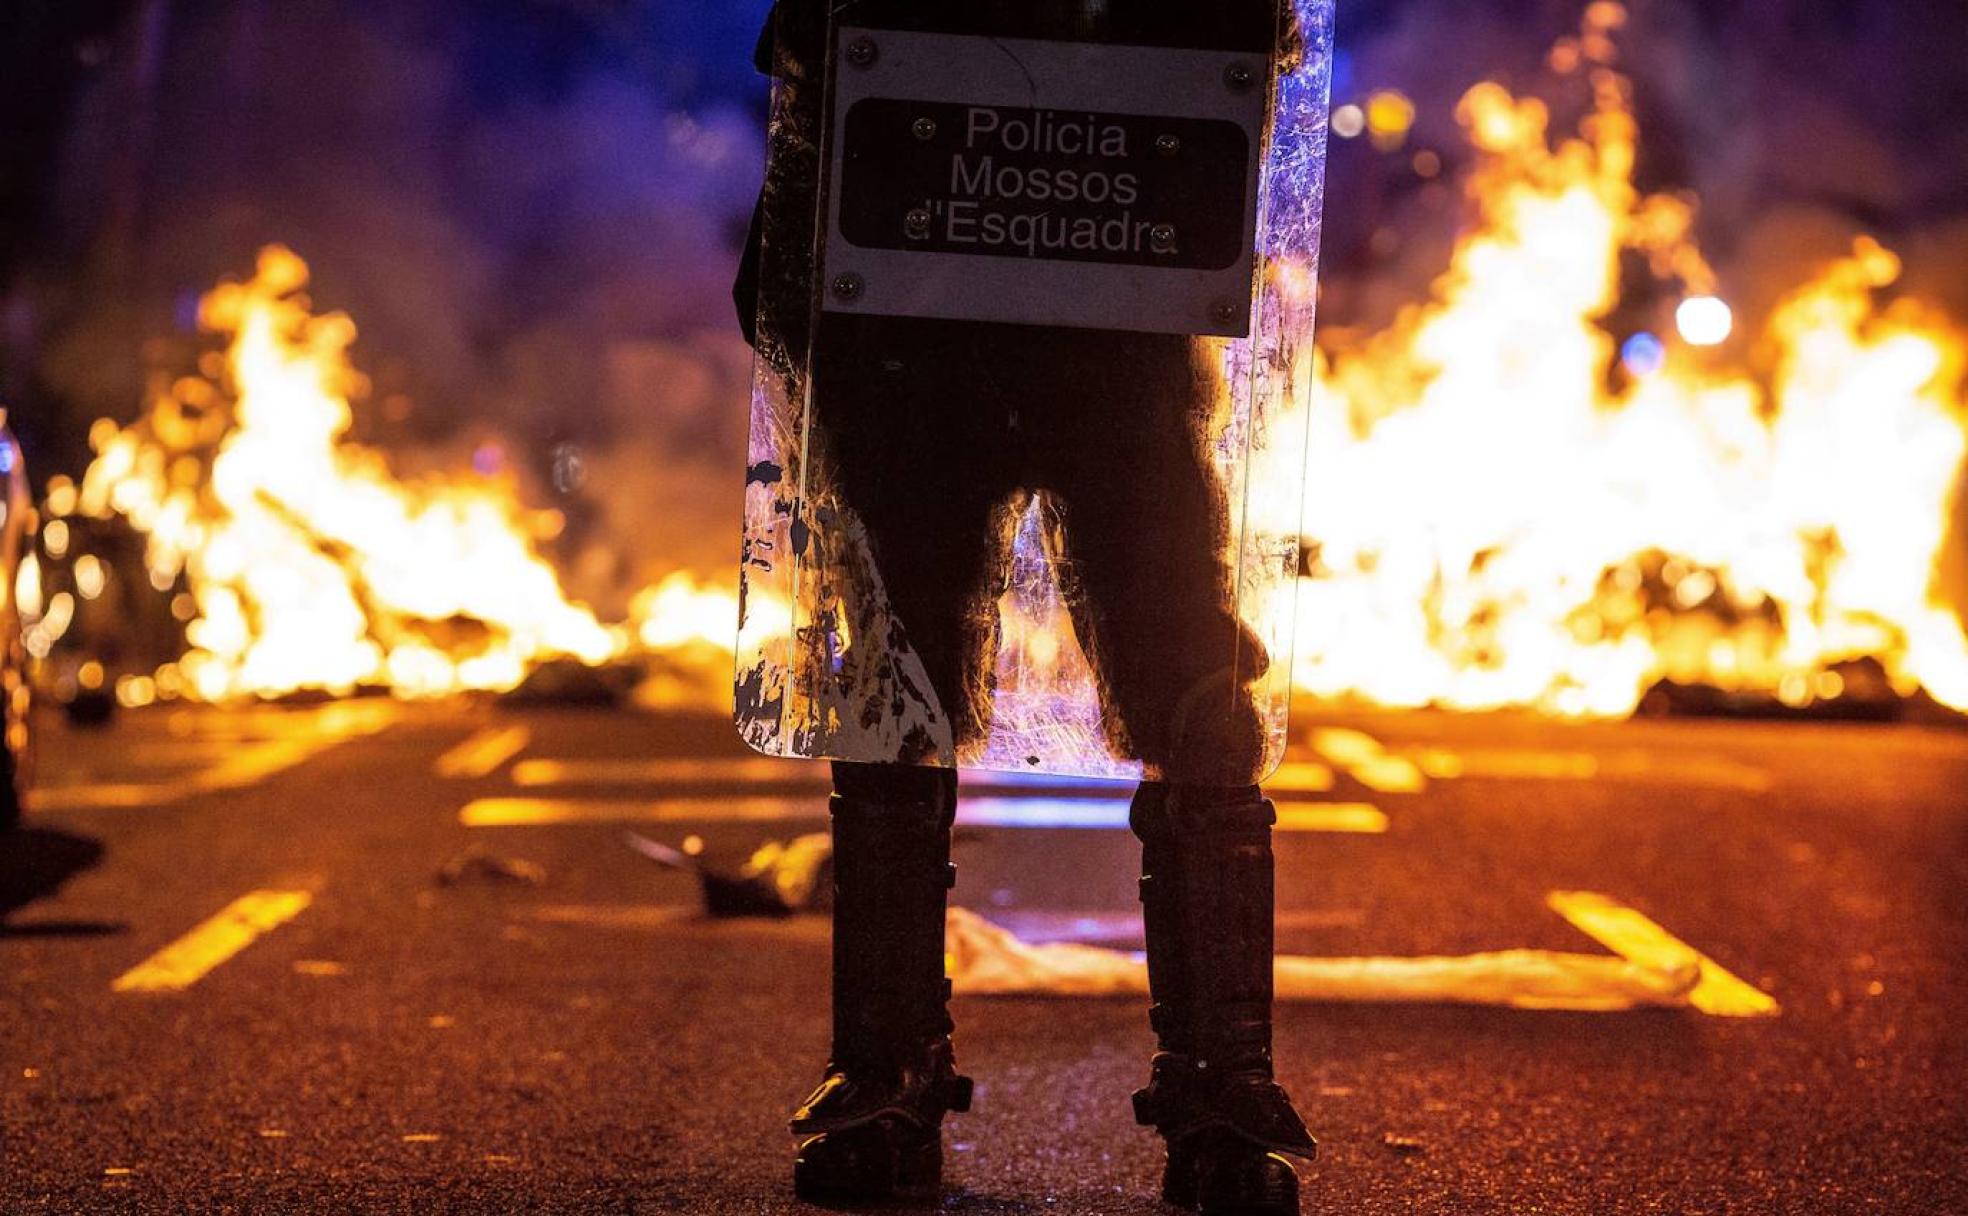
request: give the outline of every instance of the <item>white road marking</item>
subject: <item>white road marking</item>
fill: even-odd
[[[113,982],[112,989],[117,992],[160,992],[185,990],[273,929],[295,917],[313,901],[309,891],[260,890],[244,895]]]
[[[1499,748],[1442,749],[1428,748],[1409,753],[1427,776],[1442,780],[1467,779],[1578,781],[1612,780],[1647,783],[1696,785],[1760,793],[1768,792],[1775,783],[1769,771],[1722,757],[1632,750],[1607,753]]]
[[[618,785],[663,785],[719,782],[792,783],[830,786],[829,769],[815,763],[751,756],[713,759],[683,758],[597,759],[582,760],[528,759],[516,764],[511,772],[514,784],[524,789],[569,785],[611,786]]]
[[[1360,731],[1340,728],[1321,728],[1312,731],[1311,744],[1325,759],[1367,787],[1381,793],[1416,794],[1426,789],[1428,779],[1413,761],[1387,751],[1380,741]]]
[[[438,776],[455,779],[475,779],[488,777],[526,748],[531,739],[531,732],[526,726],[512,726],[503,728],[493,727],[480,730],[439,757],[433,769]]]
[[[491,798],[470,801],[459,813],[459,822],[468,827],[544,826],[576,823],[814,821],[826,819],[825,801],[809,797],[695,797],[651,799]],[[1113,798],[969,797],[960,799],[957,823],[972,826],[1032,829],[1127,830],[1129,801]],[[1322,832],[1346,834],[1382,834],[1388,830],[1387,815],[1367,803],[1288,804],[1279,808],[1279,830],[1287,832]]]
[[[29,796],[35,809],[63,811],[147,808],[256,785],[296,767],[342,743],[381,732],[401,719],[401,710],[393,701],[358,700],[333,703],[306,713],[287,713],[281,720],[285,728],[275,737],[230,747],[216,764],[160,782],[117,783],[36,787]]]
[[[492,798],[473,800],[459,812],[460,823],[469,827],[544,826],[562,824],[703,821],[717,822],[813,820],[826,818],[825,803],[817,800],[761,797],[735,798],[599,799]]]
[[[1563,891],[1549,894],[1547,904],[1577,928],[1623,958],[1641,966],[1664,970],[1694,962],[1700,966],[1701,979],[1689,998],[1691,1006],[1711,1016],[1736,1018],[1771,1017],[1781,1013],[1778,1001],[1734,975],[1638,911],[1598,893]]]

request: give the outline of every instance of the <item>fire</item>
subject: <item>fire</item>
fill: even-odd
[[[1314,466],[1305,528],[1312,571],[1301,583],[1296,681],[1304,693],[1394,706],[1529,707],[1564,715],[1624,715],[1661,679],[1775,693],[1792,705],[1839,693],[1838,663],[1871,656],[1897,688],[1968,710],[1968,636],[1938,584],[1968,446],[1968,339],[1946,319],[1909,301],[1877,302],[1900,274],[1894,254],[1865,240],[1777,307],[1756,345],[1765,373],[1728,372],[1687,338],[1655,373],[1609,388],[1616,342],[1599,323],[1617,303],[1621,254],[1632,249],[1693,299],[1710,300],[1715,279],[1690,237],[1691,204],[1636,192],[1631,180],[1637,134],[1625,81],[1609,65],[1623,9],[1600,2],[1552,62],[1587,73],[1594,101],[1577,134],[1553,140],[1548,107],[1486,83],[1467,93],[1457,114],[1480,158],[1467,189],[1475,221],[1430,295],[1382,333],[1323,356],[1312,410]],[[1702,341],[1727,337],[1710,301],[1696,311]]]
[[[1488,82],[1467,93],[1457,114],[1478,157],[1466,187],[1472,220],[1429,296],[1375,336],[1325,335],[1323,352],[1303,355],[1314,465],[1302,528],[1295,503],[1268,504],[1257,526],[1305,538],[1293,678],[1302,694],[1391,706],[1526,707],[1568,716],[1629,714],[1660,680],[1773,693],[1796,706],[1840,694],[1843,662],[1876,659],[1895,688],[1968,711],[1968,635],[1939,583],[1968,455],[1968,336],[1941,314],[1890,294],[1901,268],[1894,254],[1869,239],[1795,290],[1752,334],[1730,311],[1692,235],[1693,203],[1635,189],[1636,124],[1612,44],[1625,10],[1601,0],[1550,63],[1590,91],[1576,132],[1556,132],[1552,108]],[[273,248],[252,281],[220,288],[204,301],[202,322],[231,341],[224,359],[162,391],[134,426],[99,425],[96,459],[69,510],[127,516],[148,538],[153,582],[190,586],[192,653],[155,685],[211,698],[379,684],[416,696],[511,685],[547,656],[602,662],[632,647],[671,660],[645,702],[699,705],[721,686],[736,637],[737,599],[728,587],[678,574],[638,596],[629,624],[611,628],[568,598],[538,548],[555,521],[521,509],[511,485],[481,478],[411,483],[394,478],[381,454],[346,440],[361,381],[348,362],[352,322],[309,313],[301,259]],[[1613,378],[1619,346],[1605,326],[1633,252],[1683,299],[1657,328],[1680,333]],[[1087,709],[1090,677],[1069,662],[1076,649],[1044,628],[1007,630],[1018,663],[1049,669]],[[1413,121],[1412,102],[1390,93],[1375,100],[1375,138],[1397,139]],[[790,606],[755,602],[751,629],[790,631]],[[1292,299],[1311,300],[1309,268],[1281,265]]]
[[[345,440],[363,384],[347,358],[356,329],[345,315],[314,316],[304,295],[308,267],[291,251],[269,248],[250,282],[222,286],[202,300],[200,324],[230,340],[225,355],[160,392],[133,426],[99,423],[92,438],[97,452],[74,507],[86,516],[124,515],[146,536],[151,579],[159,589],[188,584],[188,656],[161,674],[160,685],[209,699],[382,685],[409,696],[512,687],[538,659],[560,655],[598,663],[620,650],[621,638],[568,598],[538,547],[556,521],[521,509],[511,484],[487,478],[410,482],[395,478],[382,454]]]

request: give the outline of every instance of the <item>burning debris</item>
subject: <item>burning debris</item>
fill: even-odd
[[[29,628],[28,643],[41,657],[80,644],[72,634],[94,600],[113,594],[125,627],[163,613],[168,641],[153,626],[121,647],[150,655],[153,670],[109,670],[115,694],[128,705],[181,696],[210,700],[380,688],[413,698],[477,690],[512,691],[523,698],[616,704],[629,698],[640,672],[607,666],[625,656],[643,657],[654,671],[646,701],[704,703],[725,686],[736,616],[735,597],[679,573],[636,596],[628,624],[609,626],[569,597],[542,549],[562,527],[558,513],[526,510],[511,477],[471,471],[417,480],[398,477],[384,454],[348,439],[367,386],[347,353],[357,333],[349,317],[312,312],[306,263],[286,249],[268,248],[252,280],[219,286],[200,305],[201,326],[227,343],[199,360],[198,370],[161,388],[134,424],[99,422],[91,438],[98,454],[80,486],[57,482],[47,504],[56,537],[135,529],[141,559],[104,563],[91,548],[47,554],[45,609]],[[107,668],[82,644],[82,669]]]
[[[1253,496],[1258,527],[1303,539],[1294,681],[1301,693],[1389,706],[1528,707],[1566,716],[1618,716],[1640,707],[1852,706],[1871,714],[1918,694],[1968,710],[1968,554],[1960,480],[1968,444],[1968,336],[1951,320],[1893,291],[1902,266],[1885,246],[1865,240],[1796,289],[1763,320],[1730,314],[1692,233],[1693,201],[1640,193],[1633,181],[1639,133],[1611,42],[1625,11],[1600,2],[1550,60],[1563,85],[1588,98],[1575,133],[1564,134],[1554,106],[1483,83],[1464,96],[1458,115],[1478,156],[1466,186],[1472,219],[1430,295],[1377,335],[1325,334],[1326,350],[1303,357],[1315,465],[1308,504]],[[347,435],[364,386],[348,360],[353,322],[311,313],[301,259],[271,248],[252,279],[206,297],[200,321],[229,345],[157,393],[134,425],[99,424],[87,479],[52,496],[50,516],[124,517],[143,534],[147,578],[187,628],[186,654],[154,671],[109,672],[125,701],[387,688],[406,696],[516,687],[542,663],[596,665],[633,652],[648,673],[637,699],[661,707],[725,705],[738,610],[733,592],[682,573],[638,596],[628,623],[611,626],[569,598],[543,552],[560,519],[523,508],[510,481],[471,474],[411,482]],[[1007,623],[1000,663],[1046,672],[1065,716],[1042,728],[1085,731],[1095,715],[1090,680],[1062,611]],[[80,588],[51,576],[29,639],[45,652],[78,617]],[[1652,333],[1612,333],[1640,267],[1666,299]],[[790,609],[753,592],[754,627],[774,630]]]
[[[784,842],[767,841],[754,850],[742,865],[734,869],[711,864],[702,856],[702,842],[693,836],[679,849],[630,831],[624,837],[632,851],[667,868],[692,875],[701,885],[707,914],[714,918],[763,917],[776,918],[823,910],[831,905],[833,878],[831,835],[812,832]]]
[[[1428,299],[1374,337],[1341,343],[1320,361],[1296,680],[1302,691],[1393,706],[1530,707],[1565,715],[1624,715],[1661,682],[1775,696],[1791,707],[1841,696],[1840,664],[1872,657],[1901,697],[1923,690],[1954,709],[1968,709],[1968,647],[1959,588],[1944,590],[1943,568],[1968,541],[1956,526],[1968,432],[1968,336],[1942,315],[1889,293],[1902,269],[1894,253],[1866,239],[1784,299],[1758,334],[1732,346],[1712,274],[1692,238],[1690,200],[1640,194],[1632,181],[1638,137],[1626,80],[1611,66],[1620,5],[1590,5],[1584,34],[1552,55],[1553,68],[1591,94],[1576,135],[1554,137],[1551,107],[1486,83],[1467,93],[1457,114],[1479,156],[1467,190],[1474,221]],[[1644,265],[1665,288],[1682,292],[1680,344],[1619,345],[1605,326],[1622,296],[1622,266]],[[1746,352],[1753,373],[1722,362]]]
[[[200,305],[202,327],[227,339],[226,351],[202,359],[197,373],[163,387],[134,425],[99,424],[93,439],[98,454],[80,487],[50,502],[52,514],[127,518],[145,537],[149,580],[160,591],[184,587],[177,611],[186,624],[188,652],[156,673],[157,690],[208,699],[380,686],[411,696],[514,687],[538,661],[559,655],[598,664],[621,650],[624,639],[566,596],[539,547],[559,528],[557,516],[524,511],[509,480],[474,475],[413,482],[394,477],[383,455],[346,439],[364,383],[347,358],[356,329],[344,315],[314,316],[305,293],[308,269],[295,254],[274,247],[263,252],[255,278],[215,289]]]

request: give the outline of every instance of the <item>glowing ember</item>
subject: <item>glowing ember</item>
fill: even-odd
[[[167,589],[183,576],[196,603],[188,629],[191,653],[159,683],[205,698],[380,685],[411,696],[514,686],[535,660],[559,654],[598,663],[617,651],[620,640],[585,608],[568,602],[536,543],[559,525],[556,518],[523,512],[510,483],[485,477],[412,483],[394,478],[381,454],[344,441],[361,384],[346,355],[356,330],[344,315],[313,316],[303,295],[308,269],[296,255],[277,247],[263,252],[255,279],[215,290],[201,303],[201,324],[230,339],[225,357],[172,385],[127,429],[100,422],[93,437],[97,454],[72,508],[88,516],[121,513],[146,535],[153,583]]]
[[[1625,81],[1608,67],[1620,6],[1600,2],[1554,62],[1587,71],[1595,102],[1577,137],[1551,141],[1547,107],[1486,83],[1467,94],[1458,114],[1480,156],[1468,190],[1476,219],[1427,303],[1409,310],[1388,331],[1329,356],[1314,403],[1314,469],[1306,529],[1313,567],[1301,589],[1297,684],[1316,695],[1470,709],[1525,705],[1569,716],[1626,714],[1659,679],[1775,693],[1792,705],[1839,693],[1836,663],[1872,656],[1903,695],[1922,689],[1954,708],[1968,709],[1968,638],[1937,584],[1957,497],[1968,429],[1964,334],[1909,300],[1880,307],[1874,297],[1898,278],[1898,259],[1869,240],[1793,294],[1768,319],[1761,376],[1721,373],[1696,345],[1728,337],[1728,312],[1690,235],[1687,203],[1637,194],[1631,182],[1636,136]],[[1624,250],[1640,250],[1658,274],[1684,287],[1683,346],[1642,343],[1626,387],[1607,387],[1618,344],[1598,323],[1615,305]]]

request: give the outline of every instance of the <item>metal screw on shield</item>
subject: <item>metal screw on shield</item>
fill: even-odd
[[[1232,302],[1225,300],[1221,300],[1212,304],[1210,308],[1210,316],[1212,320],[1220,324],[1229,324],[1235,321],[1238,315],[1238,306]]]
[[[1149,232],[1151,247],[1155,252],[1170,253],[1176,248],[1177,231],[1173,224],[1162,223],[1154,226]]]
[[[879,50],[877,45],[872,39],[864,37],[856,40],[846,48],[845,55],[851,65],[864,69],[872,66],[879,57]]]
[[[835,276],[831,284],[832,293],[838,298],[844,301],[850,301],[860,298],[865,288],[865,283],[860,275],[850,272],[845,272]]]
[[[1179,137],[1171,133],[1159,135],[1154,142],[1154,147],[1157,153],[1165,157],[1173,157],[1179,153],[1182,145]]]
[[[935,119],[925,116],[916,119],[912,125],[911,131],[917,140],[926,142],[932,140],[937,133],[938,127]]]
[[[927,239],[931,232],[932,218],[931,212],[925,208],[916,208],[908,212],[905,218],[905,232],[910,239],[917,240]]]
[[[1234,92],[1246,92],[1256,83],[1256,71],[1248,63],[1234,63],[1225,71],[1225,83]]]

